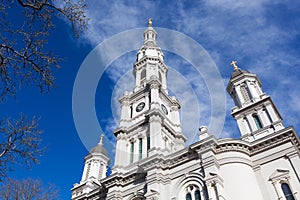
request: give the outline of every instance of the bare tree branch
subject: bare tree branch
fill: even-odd
[[[55,200],[59,199],[58,196],[58,190],[55,186],[51,185],[48,185],[48,186],[44,188],[42,183],[40,180],[36,180],[29,178],[27,179],[22,180],[6,179],[0,186],[0,199],[7,200]]]
[[[15,164],[24,164],[29,167],[34,163],[38,163],[38,157],[41,156],[45,149],[41,147],[41,138],[40,138],[42,131],[38,127],[39,120],[36,120],[34,116],[32,120],[27,120],[25,116],[21,115],[20,119],[15,120],[7,119],[3,119],[0,123],[0,136],[1,134],[0,143],[0,179],[3,179],[7,175],[7,170],[12,169]]]
[[[87,26],[88,20],[84,11],[87,5],[84,0],[16,0],[10,1],[0,0],[0,100],[1,103],[8,95],[15,95],[19,89],[25,85],[32,86],[37,86],[41,92],[46,92],[55,87],[55,77],[54,72],[59,67],[60,57],[54,54],[47,48],[48,38],[55,28],[55,17],[59,16],[64,19],[72,25],[73,31],[77,37]],[[39,120],[35,118],[29,120],[23,115],[18,119],[3,119],[0,123],[0,181],[7,175],[7,171],[13,168],[15,164],[24,164],[28,166],[38,162],[38,158],[44,150],[41,146],[41,132],[38,127]],[[12,188],[18,196],[18,189],[12,185]],[[19,195],[17,199],[22,199]]]
[[[87,24],[88,20],[84,12],[87,5],[84,0],[72,1],[74,0],[62,0],[58,1],[52,0],[19,0],[15,1],[0,1],[0,85],[0,101],[9,95],[13,95],[24,85],[35,85],[40,88],[40,92],[48,92],[51,88],[55,87],[55,78],[54,73],[55,69],[59,68],[60,57],[50,52],[46,47],[48,37],[55,28],[54,19],[55,16],[60,16],[70,23],[76,36],[79,36],[82,31],[87,28]],[[16,10],[23,10],[19,15],[17,22],[13,13]]]

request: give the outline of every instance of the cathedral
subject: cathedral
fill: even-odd
[[[232,116],[236,121],[240,131],[240,139],[224,138],[220,139],[211,134],[206,127],[199,127],[199,141],[185,147],[186,137],[181,129],[180,114],[181,104],[175,97],[168,94],[167,79],[166,80],[168,68],[164,62],[164,55],[156,41],[157,33],[152,26],[153,21],[149,20],[148,27],[144,32],[144,42],[137,53],[137,57],[133,67],[133,73],[135,80],[135,85],[131,92],[127,92],[120,98],[121,110],[121,117],[118,128],[114,132],[116,139],[116,150],[112,172],[108,175],[106,173],[110,160],[101,138],[99,142],[84,159],[84,166],[81,181],[72,188],[72,200],[276,200],[300,200],[300,140],[293,127],[285,127],[280,114],[269,95],[262,90],[262,84],[257,75],[238,67],[236,62],[232,62],[234,69],[227,86],[227,91],[233,100],[235,105],[232,109]]]

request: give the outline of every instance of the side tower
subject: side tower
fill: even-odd
[[[103,136],[105,135],[101,135],[99,143],[94,147],[84,159],[85,160],[84,167],[81,180],[79,184],[74,184],[74,186],[72,189],[72,200],[82,199],[92,191],[98,188],[101,188],[100,180],[106,177],[106,174],[107,168],[109,164],[109,158],[106,150],[103,144]]]
[[[179,112],[181,106],[177,99],[168,95],[168,90],[166,81],[168,68],[164,62],[164,55],[161,49],[157,46],[156,39],[157,34],[152,25],[152,21],[150,18],[148,22],[148,27],[144,32],[144,42],[137,54],[137,58],[133,68],[133,73],[135,80],[135,85],[132,92],[125,92],[123,97],[120,98],[121,108],[121,117],[119,127],[113,132],[117,138],[115,160],[113,172],[121,170],[122,168],[154,154],[161,154],[166,155],[183,148],[186,138],[182,133]]]
[[[234,72],[232,74],[227,87],[227,91],[230,95],[233,100],[234,100],[235,106],[232,110],[232,115],[236,120],[241,133],[241,139],[248,141],[253,141],[260,138],[273,133],[284,128],[281,117],[278,111],[269,96],[263,92],[261,87],[261,83],[257,75],[250,73],[249,71],[240,69],[236,64],[236,61],[232,61],[231,66],[232,64],[234,68]]]

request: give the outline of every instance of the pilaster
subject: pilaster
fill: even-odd
[[[149,155],[153,155],[154,154],[158,151],[163,149],[163,140],[161,135],[162,125],[162,120],[160,116],[158,115],[152,115],[149,120],[150,136],[150,146]]]

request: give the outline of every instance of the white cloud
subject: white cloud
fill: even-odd
[[[207,0],[205,1],[186,1],[162,2],[142,1],[129,3],[125,1],[90,1],[90,9],[87,15],[91,18],[90,29],[85,36],[91,43],[96,44],[113,35],[122,31],[138,27],[146,26],[146,21],[149,16],[157,20],[154,24],[159,24],[164,27],[178,30],[190,36],[203,45],[215,61],[225,80],[229,79],[232,69],[228,66],[231,60],[237,59],[240,67],[257,74],[263,82],[263,88],[278,104],[279,109],[282,113],[283,117],[294,123],[293,116],[299,116],[299,102],[300,96],[298,92],[300,83],[299,52],[291,43],[299,36],[299,26],[297,26],[299,15],[292,19],[286,20],[285,12],[295,16],[300,3],[286,0],[282,1],[260,0],[249,1],[235,0]],[[199,74],[195,75],[192,71],[187,71],[183,66],[187,63],[174,61],[166,57],[168,64],[184,76],[192,86],[193,90],[197,95],[201,116],[191,116],[200,118],[200,124],[209,124],[210,104],[210,95],[205,85]],[[109,69],[108,74],[115,82],[122,79],[125,83],[134,78],[129,75],[126,79],[122,76],[131,70],[135,57],[123,57],[115,63],[118,67]],[[229,116],[226,121],[223,136],[234,136],[237,129],[234,125],[235,121]],[[232,105],[232,100],[227,95],[227,115],[229,115]],[[124,89],[120,81],[116,95],[123,94]],[[284,97],[288,97],[290,104],[280,100]],[[177,90],[183,90],[183,85],[177,84]],[[191,108],[183,108],[189,113]],[[189,98],[181,102],[190,102]],[[115,108],[119,102],[114,102]],[[173,81],[171,76],[168,81]],[[234,134],[229,130],[234,129]]]

